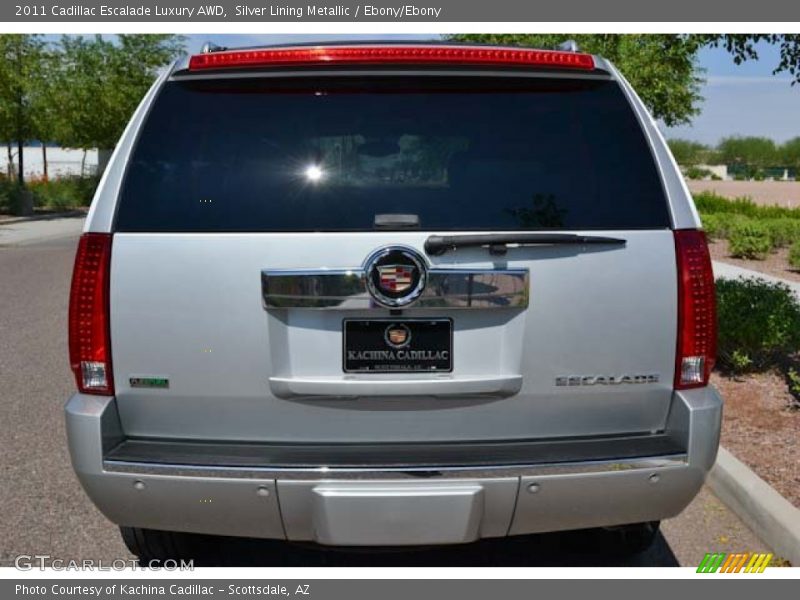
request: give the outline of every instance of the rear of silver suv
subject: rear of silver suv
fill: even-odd
[[[142,557],[173,552],[183,532],[281,539],[339,546],[396,546],[463,543],[485,538],[602,526],[641,548],[651,537],[659,520],[677,515],[696,494],[717,455],[722,400],[707,383],[715,352],[714,288],[709,256],[692,201],[655,123],[622,76],[606,60],[581,53],[473,46],[361,44],[215,51],[177,63],[154,84],[123,135],[96,194],[77,253],[70,309],[70,357],[79,390],[65,406],[72,463],[88,495]]]

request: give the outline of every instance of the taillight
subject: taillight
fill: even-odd
[[[708,385],[709,376],[716,359],[716,343],[717,333],[715,287],[711,261],[705,235],[701,230],[676,230],[674,234],[678,273],[678,335],[676,359],[675,389],[686,389]]]
[[[593,70],[595,66],[593,56],[584,53],[517,48],[417,45],[358,45],[354,46],[320,46],[296,48],[274,48],[212,52],[195,55],[190,58],[189,70],[198,70],[246,67],[270,67],[300,65],[346,64],[368,65],[373,64],[445,64],[468,65],[521,66]]]
[[[113,395],[114,391],[111,364],[109,306],[109,281],[111,246],[111,234],[99,233],[86,233],[81,236],[76,254],[71,287],[69,311],[69,343],[70,361],[79,391],[90,394]]]

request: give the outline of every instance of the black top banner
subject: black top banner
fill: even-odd
[[[800,22],[800,3],[783,0],[726,0],[672,0],[668,2],[655,0],[573,0],[569,2],[548,2],[541,0],[420,0],[404,1],[319,0],[308,2],[293,0],[274,2],[259,0],[34,0],[27,2],[11,0],[0,3],[0,20],[7,22],[245,22],[527,22],[782,22]]]

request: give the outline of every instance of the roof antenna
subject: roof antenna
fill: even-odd
[[[574,39],[570,39],[565,41],[558,45],[558,49],[562,51],[569,52],[579,52],[580,50],[578,43]]]

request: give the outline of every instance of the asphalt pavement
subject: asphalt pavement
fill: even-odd
[[[12,565],[16,555],[45,555],[66,560],[131,558],[115,527],[97,511],[82,490],[70,467],[61,408],[75,386],[68,365],[66,317],[70,276],[76,243],[81,227],[81,219],[60,219],[0,225],[0,565]],[[577,534],[552,534],[411,552],[380,552],[348,553],[259,541],[222,539],[222,565],[361,566],[656,566],[697,565],[706,552],[768,551],[755,535],[706,488],[683,514],[662,524],[662,533],[648,552],[626,560],[612,557]]]

